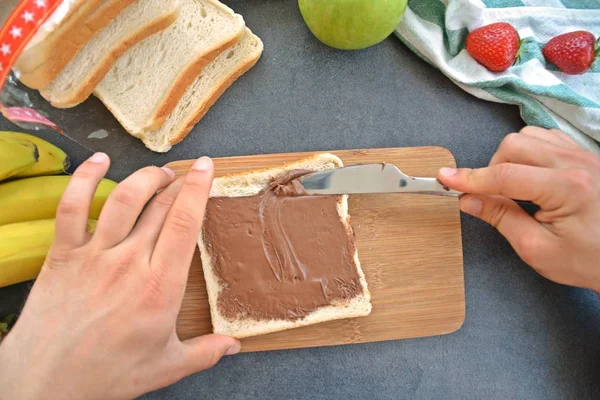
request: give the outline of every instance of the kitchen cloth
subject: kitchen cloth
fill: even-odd
[[[437,68],[464,90],[483,100],[519,105],[523,120],[529,125],[563,130],[586,148],[600,154],[600,58],[596,59],[590,70],[582,75],[568,75],[561,72],[553,65],[545,61],[542,52],[544,44],[557,35],[578,30],[586,30],[600,37],[600,0],[409,0],[407,10],[395,33],[399,39],[421,58]],[[475,61],[465,49],[466,37],[471,30],[496,22],[507,22],[516,28],[522,41],[517,63],[503,73],[493,73]]]

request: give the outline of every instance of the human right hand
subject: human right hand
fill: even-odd
[[[460,209],[491,224],[503,234],[522,259],[544,277],[559,283],[588,288],[600,293],[600,157],[583,149],[563,132],[531,127],[526,127],[518,134],[510,134],[503,141],[487,168],[475,169],[441,169],[438,179],[448,187],[468,193],[460,199]],[[511,199],[528,200],[540,205],[540,209],[533,217],[528,214]]]

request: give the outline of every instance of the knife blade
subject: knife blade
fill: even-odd
[[[361,194],[384,193],[412,193],[458,197],[464,193],[447,188],[435,178],[419,177],[412,177],[402,172],[393,164],[370,164],[356,165],[307,174],[297,179],[309,195]]]

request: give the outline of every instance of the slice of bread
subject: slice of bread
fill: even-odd
[[[157,152],[167,152],[176,144],[182,141],[190,132],[194,126],[202,119],[209,109],[233,82],[244,73],[254,66],[262,54],[263,48],[263,42],[246,27],[244,36],[238,43],[219,55],[216,59],[204,68],[201,73],[187,90],[175,109],[169,116],[162,127],[157,130],[148,132],[142,136],[143,143],[150,149]]]
[[[274,319],[264,320],[256,320],[248,318],[239,318],[232,320],[221,314],[218,305],[219,296],[224,287],[214,269],[212,258],[203,239],[203,231],[198,240],[210,306],[211,316],[214,333],[227,335],[240,338],[270,333],[332,320],[351,318],[369,315],[372,308],[370,300],[371,296],[358,257],[358,251],[354,255],[354,262],[359,276],[362,289],[362,294],[347,301],[318,308],[301,319],[295,320]],[[254,195],[269,185],[273,179],[293,170],[309,170],[320,171],[337,168],[343,166],[341,160],[334,155],[325,153],[281,166],[220,177],[215,179],[211,191],[210,197],[241,197]],[[347,231],[352,237],[352,230],[348,208],[347,196],[339,196],[338,207],[338,214]]]
[[[239,41],[243,35],[245,24],[243,18],[216,0],[183,0],[179,19],[164,31],[150,37],[128,50],[117,62],[97,87],[94,92],[128,132],[134,136],[139,137],[148,131],[160,128],[168,116],[172,112],[187,89],[206,66],[222,52]]]
[[[43,97],[57,108],[66,108],[73,107],[86,100],[104,77],[121,56],[130,48],[149,36],[167,28],[178,19],[180,8],[180,0],[138,0],[124,10],[107,26],[103,29],[70,61],[56,78],[45,88],[39,91]]]
[[[87,20],[90,14],[101,4],[103,0],[68,0],[60,4],[40,27],[36,33],[20,54],[13,67],[17,71],[22,74],[26,73],[30,73],[34,71],[47,61],[58,48],[61,40],[66,38],[66,34],[71,34],[79,28],[83,21]]]
[[[43,26],[33,39],[33,44],[23,51],[15,64],[14,69],[18,72],[19,80],[30,88],[41,89],[49,85],[58,75],[69,62],[99,31],[107,25],[126,7],[132,4],[135,0],[72,0],[63,2],[72,5],[52,30],[44,31]],[[60,11],[61,4],[55,13]],[[44,24],[52,22],[48,21]]]

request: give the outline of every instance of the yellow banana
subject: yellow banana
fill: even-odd
[[[0,226],[0,287],[6,286],[34,279],[38,276],[47,254],[54,239],[55,225],[55,219],[31,221]],[[88,226],[88,231],[92,233],[95,229],[96,221],[89,221]]]
[[[0,225],[10,224],[20,222],[55,218],[58,204],[71,178],[70,176],[46,176],[40,177],[21,179],[0,184]],[[99,184],[91,205],[89,219],[97,219],[104,204],[109,194],[116,186],[115,182],[105,179]]]
[[[0,136],[0,181],[16,175],[22,171],[35,165],[38,160],[38,148],[32,142],[27,143],[8,140],[3,140]]]
[[[36,176],[51,175],[59,174],[65,172],[69,166],[69,159],[66,153],[59,148],[48,142],[36,136],[25,133],[6,131],[0,131],[0,140],[13,141],[21,143],[31,143],[37,147],[39,155],[38,162],[13,176],[12,179]]]

